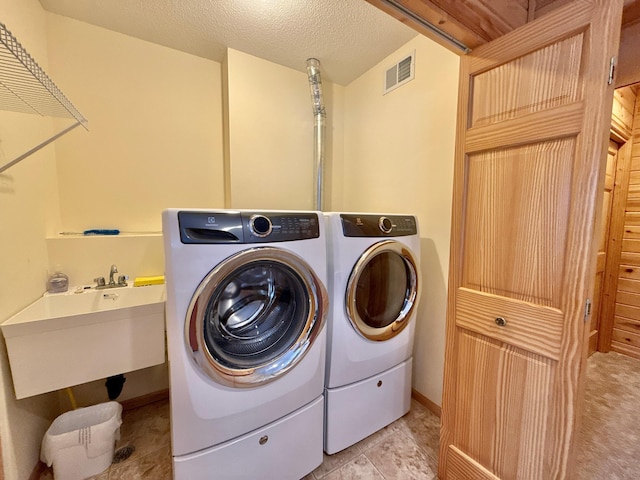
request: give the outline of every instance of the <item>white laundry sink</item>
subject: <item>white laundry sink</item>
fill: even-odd
[[[60,294],[46,294],[42,297],[3,323],[1,327],[6,341],[16,396],[19,399],[163,363],[165,358],[164,323],[165,289],[163,284],[140,287],[124,287],[98,290],[79,288]]]

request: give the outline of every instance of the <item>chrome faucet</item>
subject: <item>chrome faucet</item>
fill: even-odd
[[[109,276],[109,280],[108,284],[105,280],[105,277],[98,277],[93,280],[96,282],[96,289],[102,289],[120,287],[125,287],[128,285],[127,282],[128,277],[125,275],[119,275],[117,282],[114,280],[114,276],[118,271],[117,267],[114,263],[110,268]]]

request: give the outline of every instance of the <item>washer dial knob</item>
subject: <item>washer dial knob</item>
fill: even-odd
[[[254,215],[250,218],[249,225],[250,231],[256,236],[263,238],[268,236],[272,231],[272,224],[271,220],[267,217],[263,215]]]
[[[392,231],[393,225],[390,219],[386,217],[380,217],[379,220],[378,225],[381,231],[386,234],[390,233]]]

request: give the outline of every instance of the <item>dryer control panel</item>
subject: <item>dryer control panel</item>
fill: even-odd
[[[349,237],[386,237],[415,235],[417,232],[417,226],[416,217],[409,215],[387,215],[365,214],[341,214],[342,227],[344,236]]]
[[[314,213],[242,211],[184,211],[178,213],[181,242],[187,244],[201,244],[260,243],[292,241],[317,238],[320,236],[318,215]]]

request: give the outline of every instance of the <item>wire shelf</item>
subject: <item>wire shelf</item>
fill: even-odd
[[[88,122],[59,89],[26,50],[22,46],[6,27],[3,23],[0,23],[0,110],[4,110],[62,118],[76,119],[75,123],[16,158],[0,167],[0,174],[11,167],[81,124],[87,130]]]
[[[0,23],[0,109],[18,112],[36,114],[61,118],[72,118],[87,128],[88,122],[59,89],[31,56],[11,33],[4,24]]]

